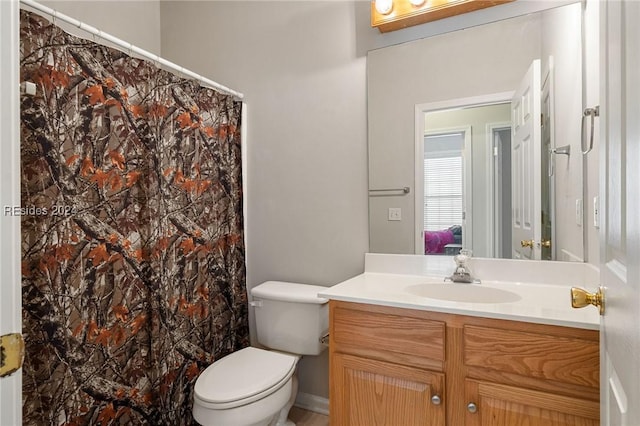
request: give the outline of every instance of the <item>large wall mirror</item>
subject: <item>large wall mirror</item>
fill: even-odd
[[[368,86],[370,251],[379,253],[436,254],[453,255],[461,248],[471,249],[474,256],[574,261],[584,261],[583,157],[581,151],[582,103],[582,10],[580,2],[398,45],[370,51],[367,58]]]

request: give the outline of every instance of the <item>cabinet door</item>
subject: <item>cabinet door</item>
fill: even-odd
[[[599,426],[599,405],[598,401],[592,401],[510,386],[479,381],[466,380],[465,386],[467,399],[464,403],[467,410],[465,426],[511,426],[516,425],[539,426]],[[472,402],[475,406],[475,413],[473,408],[467,405]]]
[[[331,391],[330,400],[331,426],[415,426],[445,426],[444,374],[432,372],[412,367],[405,366],[338,353],[333,353],[331,361]]]

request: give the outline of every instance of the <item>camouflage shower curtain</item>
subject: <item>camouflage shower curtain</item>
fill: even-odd
[[[110,48],[69,35],[36,14],[21,11],[21,81],[35,83],[38,93],[21,97],[22,205],[5,209],[5,214],[22,215],[23,331],[27,345],[23,379],[24,424],[32,425],[98,425],[121,424],[178,425],[192,423],[191,409],[193,386],[199,373],[215,359],[248,345],[248,331],[243,234],[240,137],[241,101],[162,70],[147,62]]]

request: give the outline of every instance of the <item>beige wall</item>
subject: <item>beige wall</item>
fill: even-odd
[[[160,33],[160,0],[103,1],[42,0],[38,2],[43,5],[76,19],[152,53],[161,54]],[[76,35],[87,36],[83,33],[73,28],[63,27]]]
[[[247,192],[247,260],[249,289],[265,280],[281,280],[329,286],[362,272],[368,243],[366,177],[367,173],[365,57],[357,55],[355,28],[355,4],[350,2],[270,2],[220,1],[210,2],[162,1],[162,51],[166,58],[244,93],[248,107]],[[300,391],[326,397],[328,393],[328,364],[326,356],[303,358],[300,369]]]

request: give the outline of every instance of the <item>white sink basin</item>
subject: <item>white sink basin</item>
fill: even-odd
[[[411,294],[421,297],[449,301],[471,303],[504,303],[515,302],[521,299],[521,296],[511,291],[484,286],[480,284],[439,283],[431,283],[429,284],[423,284],[413,285],[406,287],[406,291]]]

